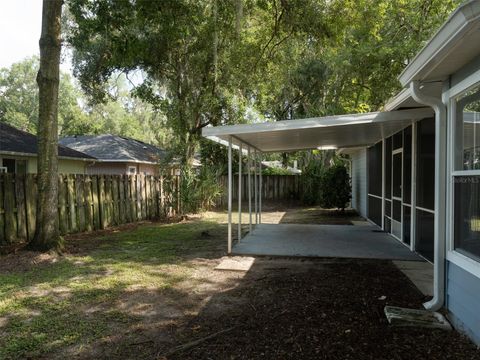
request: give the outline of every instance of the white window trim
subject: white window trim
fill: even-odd
[[[135,175],[137,174],[137,170],[136,166],[128,166],[127,171],[128,171],[128,175]],[[130,173],[132,172],[129,170],[134,169],[135,171],[134,173]]]
[[[480,85],[480,69],[450,89],[444,92],[442,97],[448,100],[448,127],[450,135],[448,138],[447,151],[447,191],[446,200],[447,198],[446,215],[446,232],[448,237],[447,242],[447,250],[446,259],[475,276],[480,278],[480,262],[473,258],[465,255],[460,252],[455,250],[454,225],[454,199],[453,178],[464,176],[480,176],[480,170],[455,170],[455,166],[454,162],[455,156],[455,146],[454,142],[456,138],[455,134],[458,129],[456,115],[456,98],[461,94],[475,87]]]

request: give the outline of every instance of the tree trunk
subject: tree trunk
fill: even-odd
[[[39,118],[37,131],[38,135],[38,161],[37,165],[38,177],[38,188],[36,226],[35,234],[30,244],[31,248],[40,250],[59,249],[61,245],[61,239],[59,235],[58,212],[58,101],[59,79],[59,68],[61,48],[61,15],[63,0],[43,0],[42,27],[40,42],[40,68],[36,78],[39,89]]]

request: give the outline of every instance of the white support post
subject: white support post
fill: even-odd
[[[261,224],[262,222],[261,218],[262,214],[262,154],[260,151],[259,168],[259,219],[258,223]]]
[[[248,146],[247,173],[248,171],[248,198],[249,218],[249,232],[253,231],[252,230],[252,196],[251,169],[251,161],[250,146]]]
[[[412,123],[412,143],[411,178],[411,209],[410,220],[411,224],[410,235],[410,245],[411,251],[415,251],[416,247],[415,240],[416,242],[416,236],[415,232],[416,226],[416,166],[417,148],[416,144],[417,140],[417,126],[415,120]]]
[[[238,170],[239,174],[238,179],[238,242],[242,241],[241,240],[242,230],[242,149],[242,144],[240,144],[239,147],[239,161]]]
[[[232,173],[232,138],[230,135],[228,146],[228,254],[231,254],[232,248],[232,178],[233,180]]]
[[[385,181],[385,174],[386,168],[385,170],[386,150],[386,142],[384,137],[382,140],[382,204],[381,208],[382,214],[381,224],[382,230],[386,231],[385,230],[385,196],[386,192]]]
[[[254,169],[254,206],[255,220],[255,224],[258,224],[258,188],[257,169],[257,154],[256,150],[254,150],[253,159],[254,165],[253,163]]]

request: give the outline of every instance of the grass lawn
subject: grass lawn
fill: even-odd
[[[67,237],[65,255],[22,252],[0,257],[0,359],[257,359],[434,359],[480,359],[480,354],[470,342],[457,333],[426,330],[399,329],[388,327],[382,309],[386,304],[419,308],[425,299],[390,261],[321,259],[280,259],[258,258],[248,272],[214,270],[226,252],[226,212],[210,212],[203,216],[172,224],[148,223],[127,226],[93,234],[83,234]],[[326,219],[318,209],[294,209],[284,212],[274,208],[264,212],[264,221],[278,222],[302,219]],[[187,350],[165,356],[175,347],[226,329],[232,330]]]
[[[190,257],[208,257],[212,254],[217,254],[224,243],[225,226],[211,220],[197,220],[192,222],[173,224],[147,224],[123,231],[111,232],[93,237],[81,236],[68,240],[66,254],[62,256],[41,255],[33,253],[24,254],[20,261],[32,257],[41,263],[37,265],[27,263],[20,269],[0,267],[0,359],[13,358],[40,357],[67,350],[73,353],[82,352],[81,348],[118,334],[119,330],[148,321],[147,311],[135,311],[133,302],[142,291],[147,298],[171,289],[181,289],[181,283],[191,278],[195,269]]]

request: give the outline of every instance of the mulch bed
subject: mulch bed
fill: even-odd
[[[177,343],[168,349],[160,349],[158,359],[373,359],[480,359],[480,351],[466,338],[454,331],[446,332],[439,330],[389,327],[383,312],[385,304],[419,309],[425,299],[402,273],[387,261],[357,260],[320,260],[307,267],[274,267],[249,272],[238,287],[213,298],[198,316],[194,317],[176,332]],[[233,327],[230,331],[217,335],[186,350],[182,350],[166,356],[177,345],[185,344]],[[225,297],[239,300],[231,306],[231,311],[216,311],[216,302],[225,301]]]

